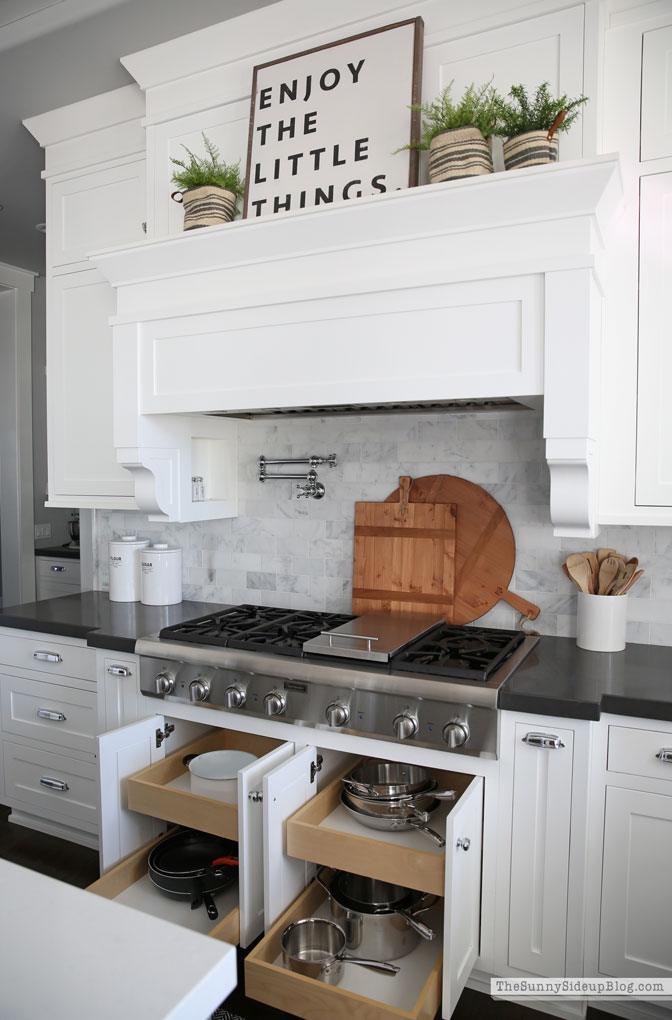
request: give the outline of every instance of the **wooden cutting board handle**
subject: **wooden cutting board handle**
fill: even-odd
[[[537,618],[540,612],[540,608],[518,595],[500,586],[494,591],[500,598],[519,612],[524,616],[532,620]]]

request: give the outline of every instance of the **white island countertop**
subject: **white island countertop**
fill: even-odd
[[[43,1016],[53,1020],[206,1020],[238,983],[235,947],[82,890],[0,859],[0,901],[2,913],[0,939],[0,1015],[15,1020],[32,1020]]]

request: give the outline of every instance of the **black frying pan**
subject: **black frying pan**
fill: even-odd
[[[153,847],[148,858],[148,871],[151,881],[163,891],[191,897],[191,909],[195,909],[203,903],[211,920],[218,918],[218,911],[211,894],[222,890],[237,880],[238,872],[237,844],[230,840],[191,829],[187,829],[167,837]]]

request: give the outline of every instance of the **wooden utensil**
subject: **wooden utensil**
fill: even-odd
[[[609,556],[614,554],[616,550],[610,549],[597,549],[597,555],[598,563],[600,564]]]
[[[591,572],[591,593],[595,594],[598,590],[600,565],[595,552],[590,551],[583,554],[590,566]]]
[[[455,507],[452,502],[409,503],[411,478],[401,477],[397,503],[355,503],[353,586],[353,613],[361,613],[376,610],[385,610],[444,614],[448,622],[453,622],[456,526]]]
[[[613,594],[621,595],[625,594],[642,575],[645,571],[642,569],[633,574],[628,581],[620,585],[618,591]]]
[[[591,589],[591,584],[592,578],[590,565],[583,554],[570,554],[567,559],[566,564],[570,577],[581,591],[587,594],[592,594]]]
[[[488,612],[501,598],[518,611],[532,619],[538,616],[539,608],[525,599],[508,590],[515,563],[515,543],[512,529],[504,510],[484,489],[459,477],[447,475],[432,475],[413,480],[409,495],[409,507],[421,504],[454,504],[456,516],[454,565],[455,569],[452,623],[459,624],[471,622]],[[399,488],[387,497],[387,503],[399,503]],[[430,603],[441,611],[439,601]]]
[[[619,570],[621,566],[620,561],[613,556],[608,556],[601,564],[599,570],[599,583],[597,595],[606,595],[611,589],[619,574]]]

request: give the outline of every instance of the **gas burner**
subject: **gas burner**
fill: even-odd
[[[319,635],[324,630],[330,630],[353,619],[350,615],[304,611],[294,611],[265,606],[243,605],[223,612],[163,629],[159,637],[178,641],[260,651],[267,650],[284,655],[301,656],[304,642]]]
[[[522,632],[446,625],[411,644],[393,659],[392,669],[406,672],[422,672],[440,676],[464,678],[484,682],[524,640]]]

